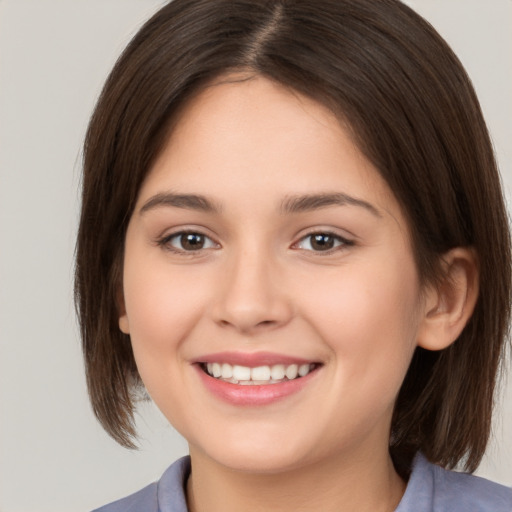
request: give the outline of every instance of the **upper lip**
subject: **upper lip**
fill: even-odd
[[[218,353],[207,354],[194,359],[194,363],[226,363],[232,365],[236,365],[249,367],[270,366],[281,364],[287,365],[296,364],[300,365],[302,364],[315,363],[315,361],[288,355],[269,352],[257,352],[253,353],[239,352],[216,352]]]

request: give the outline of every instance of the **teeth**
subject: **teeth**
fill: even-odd
[[[212,372],[214,377],[220,377],[222,372],[221,367],[221,365],[217,363],[213,363],[212,368]]]
[[[271,371],[269,367],[267,366],[260,366],[262,367],[258,367],[250,369],[251,380],[256,381],[267,381],[270,379],[271,375]]]
[[[291,380],[296,378],[298,374],[298,365],[294,364],[289,366],[288,366],[285,371],[286,377]]]
[[[299,366],[298,371],[299,376],[303,377],[307,375],[309,373],[310,369],[310,368],[309,364],[304,364]]]
[[[223,365],[222,363],[222,368],[221,375],[223,379],[229,379],[233,377],[233,368],[231,365],[224,363]]]
[[[251,380],[251,369],[248,367],[240,366],[236,365],[234,366],[233,367],[233,375],[232,375],[235,380],[242,381],[247,381]]]
[[[207,363],[205,369],[209,375],[233,383],[243,385],[261,385],[281,382],[287,380],[291,380],[308,375],[315,366],[314,364],[304,364],[300,365],[294,364],[289,365],[279,364],[271,366],[261,366],[252,368],[238,365],[231,365],[227,363],[219,363]]]
[[[271,378],[274,380],[282,380],[285,376],[285,366],[283,365],[274,365],[270,370]]]

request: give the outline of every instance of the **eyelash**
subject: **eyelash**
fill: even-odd
[[[208,236],[199,231],[189,230],[184,230],[167,235],[156,241],[158,245],[174,253],[182,255],[197,255],[204,250],[219,248],[219,244],[215,242]],[[298,242],[294,243],[291,247],[309,252],[313,252],[319,255],[329,255],[333,253],[355,245],[354,241],[345,238],[333,232],[319,230],[307,234],[300,238]],[[180,239],[187,235],[193,235],[201,238],[205,241],[209,241],[209,247],[201,247],[197,249],[188,250],[183,248],[177,248],[170,243],[174,239]],[[309,239],[309,246],[312,247],[311,242],[314,236],[319,237],[328,237],[334,241],[335,246],[324,250],[305,249],[298,246]]]
[[[203,250],[216,248],[220,245],[215,242],[208,236],[204,234],[199,231],[191,230],[184,230],[167,235],[157,241],[158,245],[174,253],[185,255],[192,255],[197,254]],[[197,249],[193,250],[187,250],[183,248],[177,248],[172,245],[171,242],[174,239],[179,239],[188,235],[194,235],[202,238],[207,241],[212,245],[209,247],[201,247]]]
[[[309,233],[302,237],[298,242],[294,243],[292,247],[297,247],[306,240],[309,240],[309,244],[311,247],[311,242],[313,237],[327,237],[332,239],[336,245],[333,247],[325,250],[301,249],[309,252],[313,252],[319,255],[326,255],[326,256],[355,245],[354,241],[343,237],[336,233],[328,231],[318,230]]]

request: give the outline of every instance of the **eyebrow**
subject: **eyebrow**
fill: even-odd
[[[195,210],[210,213],[219,213],[221,209],[206,197],[201,195],[193,194],[179,194],[168,192],[166,193],[159,193],[151,197],[141,208],[139,213],[142,214],[150,210],[160,207],[171,207]]]
[[[307,212],[332,206],[344,206],[348,205],[362,207],[378,218],[383,216],[377,208],[370,203],[343,193],[321,193],[319,194],[308,194],[304,195],[290,196],[284,199],[281,205],[281,213],[288,214]],[[191,194],[178,194],[170,192],[159,193],[151,197],[140,209],[140,214],[159,207],[173,207],[200,211],[208,213],[219,213],[222,209],[212,201],[203,195]]]
[[[333,206],[343,206],[350,205],[364,208],[376,217],[383,217],[378,209],[370,203],[343,193],[322,193],[318,194],[313,194],[293,196],[287,197],[283,202],[280,210],[284,213],[298,213],[310,211]]]

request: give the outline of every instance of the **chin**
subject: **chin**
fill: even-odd
[[[229,454],[216,462],[234,471],[255,474],[276,474],[283,473],[297,469],[306,464],[306,461],[297,460],[297,455],[293,456],[284,456],[280,454],[272,456],[251,453],[251,456],[248,455],[244,456],[237,454]]]
[[[307,450],[303,443],[297,443],[289,439],[285,441],[273,439],[265,441],[248,436],[236,442],[230,441],[224,441],[221,446],[203,447],[200,451],[214,462],[234,471],[259,474],[275,474],[295,470],[313,462],[314,458]],[[191,452],[192,458],[197,451],[191,445]]]

